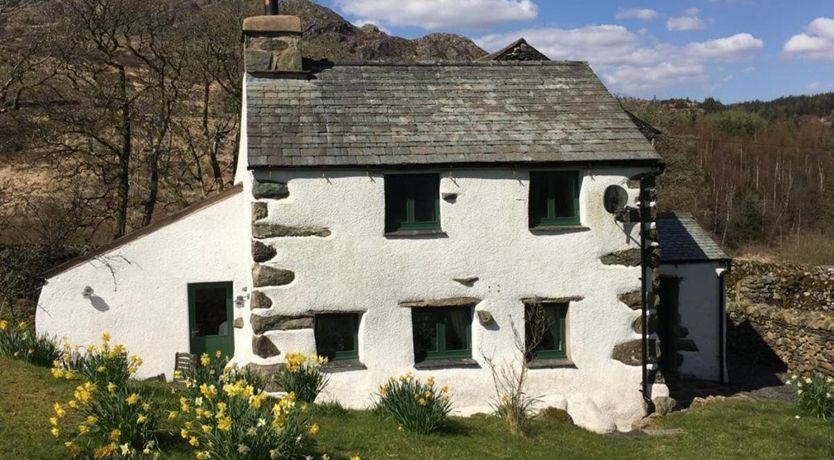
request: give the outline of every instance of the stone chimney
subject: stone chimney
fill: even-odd
[[[302,59],[299,46],[301,37],[301,22],[299,17],[284,15],[267,15],[246,18],[243,23],[244,57],[246,73],[262,75],[303,72]]]

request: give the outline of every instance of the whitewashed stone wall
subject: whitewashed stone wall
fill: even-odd
[[[123,343],[131,353],[143,357],[144,363],[136,376],[141,379],[163,373],[170,379],[173,371],[175,352],[189,352],[190,346],[187,285],[191,283],[233,281],[235,296],[242,295],[249,282],[248,275],[251,264],[249,253],[249,212],[246,199],[241,191],[188,216],[49,278],[41,293],[36,314],[36,326],[39,333],[53,334],[74,344],[99,343],[102,332],[109,332],[114,343]],[[250,349],[251,336],[235,328],[236,347],[245,342]],[[89,299],[82,296],[82,292],[89,285],[95,294]]]
[[[528,391],[550,405],[567,409],[579,424],[598,431],[629,430],[631,423],[644,415],[639,362],[627,365],[611,357],[616,346],[640,341],[634,325],[640,310],[621,302],[622,294],[639,295],[640,267],[615,264],[609,254],[630,249],[625,255],[633,260],[639,244],[638,226],[619,223],[601,205],[604,189],[611,184],[626,186],[628,178],[645,171],[634,168],[582,168],[581,221],[589,230],[535,236],[528,228],[528,170],[507,168],[436,170],[441,176],[441,193],[457,194],[457,199],[440,201],[443,238],[386,238],[384,234],[384,178],[381,170],[277,170],[256,172],[259,182],[246,181],[246,197],[254,201],[255,234],[259,227],[280,226],[282,232],[308,235],[258,239],[274,249],[275,255],[260,265],[293,272],[292,280],[280,286],[256,288],[259,303],[268,297],[271,308],[257,313],[301,318],[314,312],[364,311],[359,332],[359,355],[367,369],[334,373],[322,399],[337,399],[353,408],[371,404],[371,394],[389,377],[413,370],[414,360],[410,310],[399,306],[400,301],[468,297],[481,299],[476,309],[492,312],[498,326],[488,329],[474,319],[472,335],[473,358],[481,364],[481,369],[448,369],[416,372],[423,377],[430,375],[453,388],[455,406],[462,414],[488,410],[494,390],[484,355],[500,361],[516,359],[512,323],[523,329],[524,308],[521,298],[538,297],[546,298],[581,297],[580,301],[571,302],[568,318],[568,348],[576,368],[531,370]],[[267,331],[264,335],[281,351],[315,352],[313,329]],[[242,363],[273,364],[281,361],[282,355],[262,360],[242,343],[236,343],[237,359]],[[254,200],[252,189],[270,181],[274,198]],[[453,279],[479,277],[471,288]],[[630,188],[632,204],[639,191]],[[251,332],[249,309],[245,329]],[[662,394],[666,387],[655,384],[655,390]]]

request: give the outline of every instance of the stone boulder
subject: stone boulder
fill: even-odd
[[[617,430],[617,426],[613,419],[604,414],[594,402],[591,398],[584,394],[575,394],[568,398],[567,405],[567,411],[574,423],[578,426],[590,431],[601,434],[611,433]]]
[[[294,280],[295,276],[294,272],[288,270],[280,269],[264,265],[256,264],[253,268],[253,281],[254,287],[279,286],[290,284]]]
[[[268,331],[285,330],[312,329],[314,325],[314,316],[286,316],[280,315],[268,316],[264,316],[256,314],[251,314],[250,321],[255,334],[261,334]]]

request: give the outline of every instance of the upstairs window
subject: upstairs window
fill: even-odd
[[[553,226],[580,225],[579,210],[579,173],[575,171],[553,171],[551,172],[530,172],[529,222],[530,228]]]
[[[525,335],[527,355],[527,360],[546,359],[567,359],[566,338],[566,322],[568,307],[568,303],[527,303],[525,307]]]
[[[471,333],[472,309],[468,307],[445,308],[421,307],[412,309],[412,321],[414,338],[415,362],[419,363],[427,360],[450,359],[462,359],[471,358]]]
[[[326,357],[331,361],[350,360],[355,360],[359,359],[358,350],[358,330],[360,317],[356,314],[321,314],[315,316],[315,335],[317,354]]]
[[[406,231],[435,230],[440,230],[439,181],[439,174],[394,174],[385,176],[385,232],[390,233]]]

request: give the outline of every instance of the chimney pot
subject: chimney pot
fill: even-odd
[[[257,74],[280,73],[298,73],[303,71],[301,54],[299,46],[302,33],[300,18],[295,16],[279,15],[268,15],[245,18],[243,24],[244,54],[246,72]]]
[[[264,0],[264,11],[265,15],[278,15],[278,0]]]

